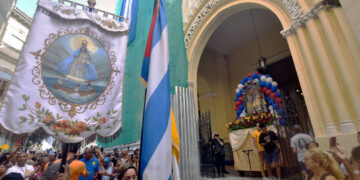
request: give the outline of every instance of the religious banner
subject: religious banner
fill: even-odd
[[[0,114],[0,121],[3,127],[15,133],[21,133],[32,132],[39,128],[43,128],[46,132],[60,140],[69,143],[78,142],[95,133],[104,136],[112,135],[121,127],[122,95],[125,62],[128,34],[128,24],[116,21],[116,17],[108,18],[98,14],[73,7],[47,0],[40,0],[29,34],[3,104]]]

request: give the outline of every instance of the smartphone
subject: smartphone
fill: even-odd
[[[329,147],[331,147],[329,148],[336,147],[336,137],[331,137],[329,140]]]

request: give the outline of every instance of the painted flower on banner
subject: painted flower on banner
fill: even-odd
[[[71,136],[79,135],[81,133],[95,129],[95,131],[105,128],[107,129],[114,125],[120,121],[113,115],[118,111],[114,110],[110,110],[106,112],[106,116],[102,116],[99,112],[96,116],[84,119],[84,121],[75,120],[71,120],[65,119],[58,114],[54,115],[50,110],[43,107],[39,102],[35,102],[34,106],[28,105],[31,96],[23,95],[24,105],[18,110],[23,111],[28,111],[29,113],[27,117],[23,116],[19,116],[20,124],[27,123],[31,124],[35,123],[42,124],[47,127],[56,134],[61,133]],[[107,118],[114,120],[111,123],[107,121]]]

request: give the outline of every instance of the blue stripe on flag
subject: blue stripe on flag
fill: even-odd
[[[136,35],[136,26],[138,11],[138,0],[133,0],[132,3],[131,11],[131,15],[129,31],[129,38],[128,42],[130,42],[135,39]]]
[[[122,8],[123,0],[118,0],[115,11],[115,15],[116,14],[121,16]]]
[[[154,33],[153,39],[152,46],[153,47],[158,43],[161,37],[162,32],[167,24],[165,8],[165,1],[160,1],[159,12],[159,14],[156,23]]]
[[[144,57],[142,67],[141,74],[141,76],[147,83],[148,79],[149,71],[150,61],[150,57]]]
[[[125,12],[126,4],[128,3],[125,3],[129,0],[123,0],[122,5],[120,16],[125,16]]]
[[[142,176],[152,156],[163,136],[167,128],[169,122],[170,108],[170,86],[169,71],[167,71],[160,83],[156,89],[151,96],[148,102],[145,110],[145,114],[143,122],[142,142],[141,163],[141,174]],[[171,144],[168,146],[171,147]]]

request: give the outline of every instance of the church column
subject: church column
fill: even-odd
[[[337,77],[338,81],[343,81],[342,92],[345,96],[348,96],[348,98],[345,97],[345,102],[347,105],[348,110],[350,114],[350,117],[345,116],[345,117],[340,116],[340,125],[343,133],[348,133],[355,130],[353,127],[356,122],[355,119],[360,119],[360,94],[359,96],[360,88],[360,71],[358,59],[359,50],[358,45],[355,38],[351,39],[353,33],[348,24],[343,16],[341,16],[342,8],[336,7],[329,10],[324,8],[317,13],[318,15],[325,34],[325,38],[329,40],[329,52],[334,53],[333,66],[338,68],[339,70]],[[314,4],[319,3],[320,0],[315,0]],[[342,32],[347,32],[351,34],[346,35]],[[342,84],[340,82],[339,86]]]
[[[354,123],[354,119],[356,119],[354,111],[352,104],[346,103],[352,100],[346,92],[346,87],[336,65],[334,64],[335,58],[332,51],[330,51],[329,43],[326,38],[323,30],[320,23],[317,19],[310,19],[305,23],[311,37],[311,39],[314,45],[320,69],[322,69],[325,80],[330,93],[329,99],[331,97],[335,105],[335,109],[340,121],[341,133],[348,133],[356,131],[356,128]]]
[[[306,106],[308,111],[315,136],[321,136],[326,134],[326,129],[324,125],[325,123],[324,117],[322,113],[321,112],[319,100],[313,87],[311,84],[311,79],[308,73],[304,64],[304,58],[302,54],[301,49],[295,44],[299,44],[297,36],[293,34],[286,37],[288,43],[290,48],[293,60],[296,70],[297,74],[303,93],[306,104]]]
[[[306,28],[301,27],[296,30],[296,33],[298,36],[300,44],[304,57],[304,63],[309,75],[312,79],[312,87],[314,88],[319,101],[320,105],[326,124],[326,128],[327,134],[335,134],[338,132],[336,124],[338,118],[335,112],[334,102],[332,101],[327,84],[325,82],[324,74],[320,67],[316,53],[314,50],[314,46],[311,41],[311,38]]]

